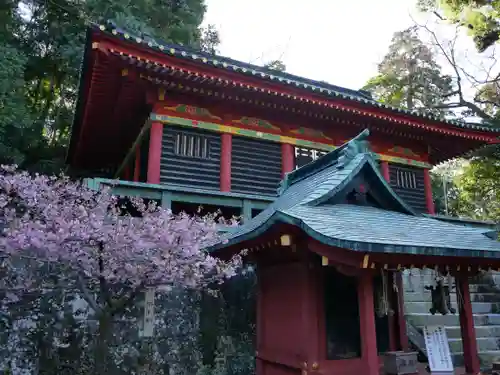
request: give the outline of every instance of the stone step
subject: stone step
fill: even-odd
[[[500,292],[498,293],[489,292],[485,293],[479,292],[470,292],[472,302],[500,302]],[[408,302],[431,302],[431,294],[429,290],[424,292],[405,292],[404,297],[405,304]],[[455,292],[450,293],[450,298],[452,302],[457,302],[457,296]]]
[[[500,361],[500,350],[494,350],[490,351],[479,352],[479,356],[481,368],[486,369],[491,369],[491,364],[494,362]],[[452,353],[452,360],[455,367],[462,367],[464,364],[464,358],[463,353]]]
[[[495,271],[489,273],[485,276],[485,280],[497,285],[500,285],[500,273]]]
[[[500,286],[496,286],[492,284],[484,283],[479,283],[477,284],[470,284],[469,289],[470,293],[500,293]],[[404,287],[404,294],[413,293],[431,293],[423,287],[430,285],[433,285],[433,283],[424,283],[422,284],[414,285],[413,287],[407,286]],[[452,295],[456,294],[455,291],[456,289],[454,283],[450,294]]]
[[[429,313],[416,313],[405,315],[412,324],[417,327],[422,327],[426,325],[439,325],[447,327],[450,326],[459,326],[459,319],[458,314],[454,314],[442,315],[440,314],[432,315]],[[495,314],[473,314],[475,328],[476,327],[481,326],[500,325],[500,314]]]
[[[500,303],[482,302],[473,302],[472,305],[472,310],[474,314],[483,314],[496,313],[500,311]],[[410,315],[416,313],[429,313],[429,311],[432,306],[432,302],[405,302],[404,306],[406,314]],[[452,306],[458,313],[458,307],[456,301],[452,302]]]
[[[496,339],[500,337],[500,325],[488,325],[486,326],[479,326],[475,327],[476,337],[478,339],[483,338],[487,338],[491,337]],[[461,331],[460,326],[449,326],[445,328],[449,339],[461,339]]]
[[[469,287],[469,291],[472,293],[499,293],[500,289],[491,284],[483,283],[479,283],[477,284],[470,284]],[[452,289],[455,290],[455,288]]]
[[[482,338],[477,338],[477,343],[479,353],[483,352],[494,351],[500,350],[500,346],[497,338],[491,337],[484,337]],[[454,338],[452,339],[448,339],[451,354],[452,353],[459,353],[463,352],[462,340]]]

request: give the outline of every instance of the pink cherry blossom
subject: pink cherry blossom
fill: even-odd
[[[234,275],[241,262],[240,255],[224,262],[203,251],[204,244],[218,239],[216,216],[197,217],[184,214],[177,215],[154,204],[146,204],[140,199],[131,199],[133,207],[140,213],[141,218],[124,214],[118,204],[118,198],[112,195],[110,189],[95,191],[64,176],[50,177],[22,172],[11,166],[2,166],[0,173],[0,216],[5,222],[0,248],[0,254],[5,259],[33,257],[37,260],[51,262],[63,268],[80,288],[93,308],[103,312],[121,306],[124,299],[131,299],[147,286],[204,287],[213,282],[220,282]],[[105,301],[94,299],[88,289],[97,285],[100,293],[108,294],[114,285],[121,285],[122,295],[114,296]],[[37,283],[24,276],[24,287],[33,287]]]

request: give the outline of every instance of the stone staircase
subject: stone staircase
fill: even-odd
[[[487,272],[470,280],[470,288],[478,348],[482,366],[489,367],[493,361],[500,361],[500,273],[494,272]],[[448,338],[455,366],[461,366],[463,362],[463,355],[460,326],[458,314],[452,315],[432,315],[428,312],[431,305],[431,292],[424,289],[424,285],[433,285],[433,270],[423,270],[414,269],[410,272],[406,270],[403,276],[405,307],[407,322],[419,330],[425,325],[445,325],[447,332]],[[453,288],[451,295],[453,305],[457,309],[455,288]]]

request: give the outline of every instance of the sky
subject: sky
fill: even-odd
[[[219,31],[221,39],[219,50],[221,55],[259,65],[278,58],[285,63],[287,72],[301,76],[353,89],[360,89],[369,78],[376,74],[378,64],[386,53],[394,32],[402,30],[414,24],[409,13],[414,13],[416,0],[358,0],[349,2],[345,0],[310,0],[306,1],[292,0],[206,0],[207,9],[204,24],[214,24]]]

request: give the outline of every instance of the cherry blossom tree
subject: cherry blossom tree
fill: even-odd
[[[224,261],[211,256],[202,249],[206,242],[217,240],[219,223],[214,216],[199,217],[183,214],[177,215],[154,204],[147,204],[141,199],[130,199],[130,205],[124,207],[116,196],[112,195],[110,189],[93,190],[66,177],[51,177],[20,172],[14,167],[3,166],[0,171],[0,219],[4,221],[3,236],[0,243],[0,255],[3,259],[2,272],[9,269],[14,277],[3,277],[1,287],[10,291],[13,296],[52,285],[78,290],[95,314],[98,326],[95,361],[96,372],[100,374],[108,373],[108,340],[113,328],[113,317],[135,303],[139,295],[149,286],[167,292],[173,288],[208,288],[213,282],[221,282],[233,276],[242,262],[239,255]],[[47,264],[52,265],[50,273],[40,273],[40,265],[46,270]]]

